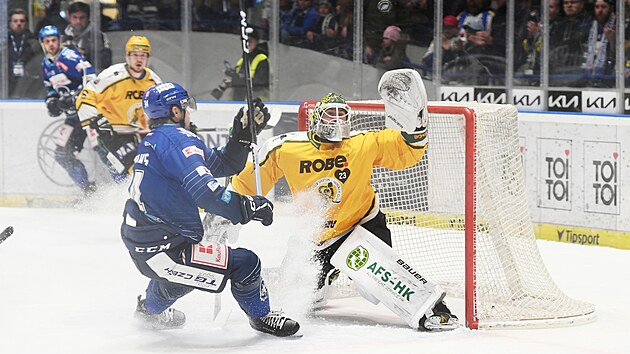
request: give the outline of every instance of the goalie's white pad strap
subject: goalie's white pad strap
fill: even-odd
[[[419,328],[419,321],[425,313],[429,312],[444,293],[440,286],[429,281],[418,272],[417,268],[411,266],[405,261],[393,250],[371,233],[361,226],[357,226],[332,257],[331,264],[350,277],[363,292],[369,291],[371,295],[403,319],[413,328]]]
[[[413,132],[419,127],[427,127],[428,113],[426,107],[428,100],[426,89],[418,72],[411,69],[399,69],[385,72],[380,79],[378,86],[378,91],[384,103],[386,120],[385,124],[387,128],[403,131],[409,133]]]

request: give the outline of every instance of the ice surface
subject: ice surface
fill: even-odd
[[[133,318],[136,296],[144,291],[147,281],[134,267],[120,239],[119,229],[125,192],[119,187],[74,208],[53,209],[0,208],[0,227],[15,226],[15,234],[0,246],[0,354],[80,353],[84,354],[117,353],[478,353],[630,353],[630,276],[630,251],[538,241],[542,255],[553,278],[568,295],[595,304],[598,317],[594,322],[582,326],[550,329],[473,331],[462,329],[445,333],[420,333],[411,329],[381,305],[375,306],[360,298],[331,300],[323,310],[310,314],[306,311],[313,274],[299,259],[299,251],[286,267],[291,270],[282,275],[283,283],[271,294],[273,304],[300,320],[304,337],[300,339],[280,339],[254,333],[228,291],[222,295],[223,309],[218,321],[212,321],[213,295],[197,291],[178,301],[175,307],[186,313],[188,321],[184,329],[155,332],[138,327]],[[272,227],[245,225],[238,243],[257,251],[266,266],[278,267],[288,247],[307,247],[298,236],[307,234],[308,218],[296,221],[278,214]],[[446,298],[454,311],[463,319],[463,300]]]

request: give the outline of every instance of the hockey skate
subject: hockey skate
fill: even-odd
[[[249,317],[250,326],[254,329],[258,331],[280,337],[284,337],[296,335],[300,327],[298,322],[284,316],[280,311],[271,311],[265,316],[259,318]]]
[[[180,328],[185,324],[185,315],[183,312],[170,308],[159,314],[152,314],[147,311],[145,307],[145,299],[141,299],[141,295],[139,295],[135,316],[138,319],[142,321],[145,327],[157,330]]]
[[[461,326],[458,320],[457,316],[453,315],[446,305],[443,300],[445,295],[445,293],[436,303],[430,313],[423,316],[419,322],[419,331],[436,332],[455,330]]]

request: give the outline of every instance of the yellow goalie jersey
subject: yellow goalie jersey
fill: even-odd
[[[268,140],[259,151],[261,179],[263,194],[267,194],[271,188],[281,177],[285,177],[293,195],[303,191],[314,190],[331,202],[319,243],[326,244],[328,240],[342,235],[363,220],[367,221],[375,216],[378,211],[378,200],[370,181],[373,165],[398,170],[412,166],[420,161],[425,151],[425,147],[417,147],[407,143],[399,131],[386,129],[381,131],[357,133],[339,143],[320,143],[309,139],[309,132],[298,132],[281,135]],[[247,195],[255,195],[253,164],[249,161],[244,170],[232,179],[233,188],[239,193]]]
[[[148,88],[163,81],[151,70],[145,67],[143,78],[135,79],[128,73],[125,63],[120,63],[111,66],[105,70],[95,79],[88,83],[78,96],[76,105],[81,121],[89,119],[101,113],[113,126],[129,126],[142,129],[147,129],[146,118],[141,104],[144,91]]]

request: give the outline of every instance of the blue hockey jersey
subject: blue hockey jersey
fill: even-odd
[[[134,200],[146,217],[156,222],[163,222],[172,226],[191,243],[198,243],[203,238],[203,228],[198,210],[199,206],[207,211],[227,218],[234,224],[241,222],[242,218],[240,195],[220,185],[216,178],[234,175],[244,168],[249,150],[246,146],[230,140],[225,146],[218,148],[208,148],[202,140],[194,134],[178,125],[166,124],[157,127],[142,140],[138,148],[133,167],[133,177],[129,188],[130,198]]]
[[[70,93],[78,93],[86,82],[96,77],[94,67],[78,52],[70,48],[62,48],[59,54],[54,58],[45,55],[42,61],[42,68],[44,83],[47,90],[47,97],[55,96],[59,96]]]

